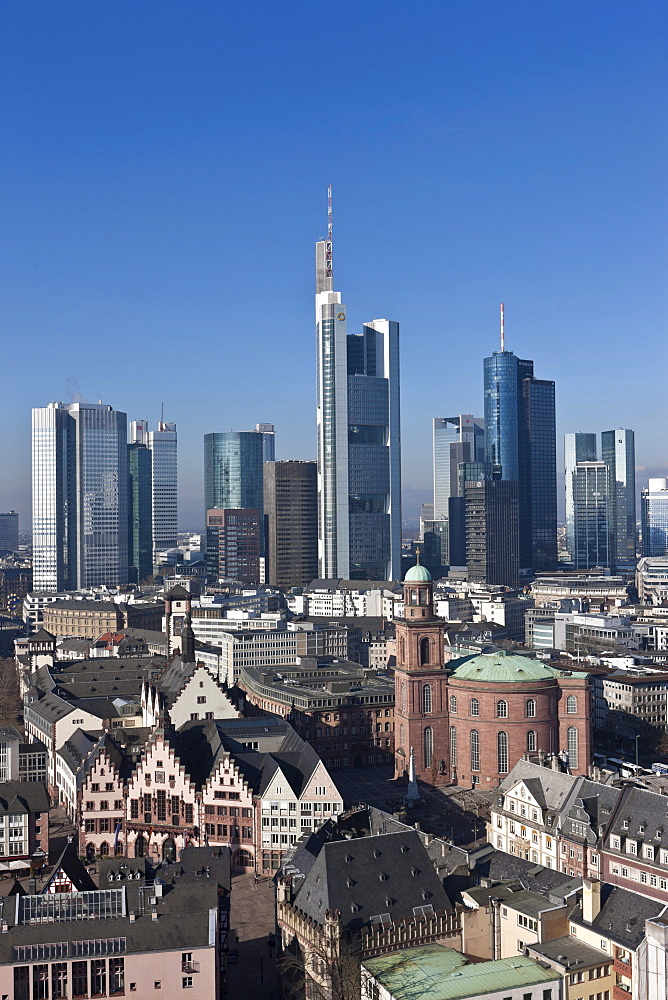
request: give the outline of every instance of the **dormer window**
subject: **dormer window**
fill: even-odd
[[[638,832],[640,834],[644,834],[645,830],[645,826],[641,824],[639,827]]]
[[[627,830],[629,827],[629,821],[626,819],[625,819],[622,824],[623,829]]]

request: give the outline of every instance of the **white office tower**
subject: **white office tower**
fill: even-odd
[[[345,306],[333,288],[331,201],[330,187],[328,239],[316,243],[317,430],[318,466],[318,529],[319,567],[320,577],[365,580],[400,579],[401,568],[400,429],[399,387],[399,324],[380,318],[363,325],[361,334],[347,335]]]
[[[130,422],[130,443],[144,444],[151,452],[151,478],[153,549],[153,560],[155,565],[157,553],[176,548],[178,543],[178,512],[177,435],[176,424],[160,420],[156,431],[151,431],[147,420],[139,420]]]
[[[433,519],[449,518],[449,498],[459,496],[459,464],[465,462],[484,462],[484,419],[475,417],[471,414],[464,414],[447,418],[439,417],[433,418],[433,464],[434,504]]]
[[[349,578],[349,511],[347,341],[346,328],[346,308],[339,292],[333,291],[333,272],[330,187],[328,239],[316,243],[316,294],[315,298],[317,383],[316,396],[318,487],[318,540],[319,570],[321,578]]]
[[[113,586],[126,583],[128,578],[128,508],[127,415],[103,404],[55,403],[32,410],[33,556],[33,586],[36,591],[83,590],[102,585]]]
[[[588,433],[576,432],[564,434],[565,500],[566,542],[571,560],[575,560],[575,524],[574,475],[576,467],[580,462],[597,462],[597,437],[595,433]]]

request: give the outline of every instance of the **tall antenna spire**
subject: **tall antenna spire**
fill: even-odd
[[[504,303],[500,303],[500,336],[501,352],[505,352],[505,338],[504,315]]]
[[[327,237],[326,260],[326,277],[332,280],[333,276],[333,219],[332,196],[332,184],[330,183],[328,187],[328,220]]]

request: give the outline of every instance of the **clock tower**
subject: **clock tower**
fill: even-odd
[[[433,609],[433,581],[430,573],[420,562],[419,552],[417,562],[407,573],[403,585],[404,609],[403,618],[396,619],[395,716],[395,777],[402,777],[408,770],[411,746],[414,751],[416,777],[431,784],[445,784],[450,782],[448,722],[448,673],[444,667],[444,627],[442,621],[435,617]]]

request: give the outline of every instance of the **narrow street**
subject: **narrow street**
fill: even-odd
[[[269,948],[269,936],[274,933],[274,887],[271,879],[264,879],[256,884],[252,873],[233,877],[231,900],[231,926],[229,938],[230,956],[228,960],[226,979],[226,996],[228,1000],[279,1000],[279,992],[275,957],[276,947]],[[235,949],[239,952],[237,961],[231,960]]]

